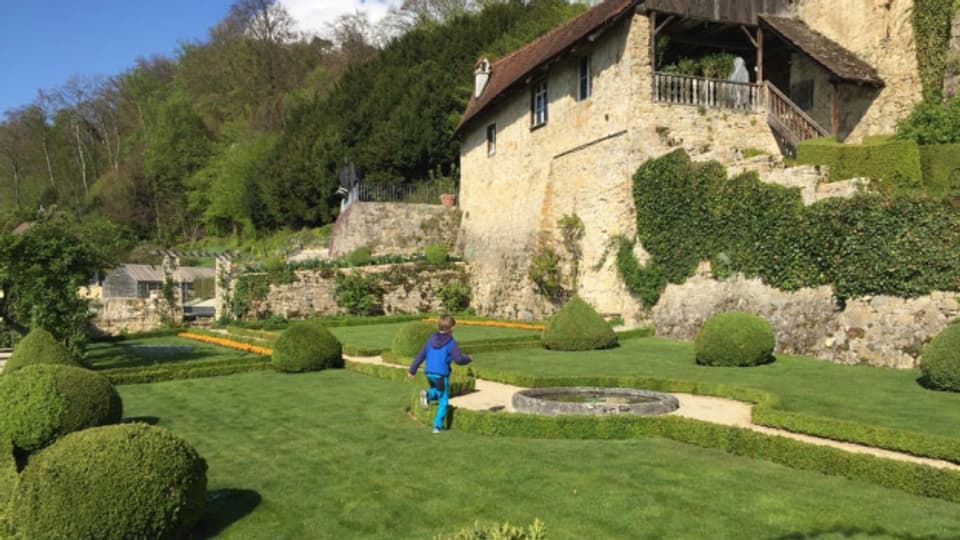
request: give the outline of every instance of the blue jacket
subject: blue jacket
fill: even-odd
[[[448,376],[450,372],[450,363],[454,362],[460,365],[469,364],[471,360],[469,356],[462,354],[456,341],[450,333],[435,332],[427,341],[414,359],[409,370],[409,374],[415,374],[422,363],[426,360],[425,373],[432,375]]]

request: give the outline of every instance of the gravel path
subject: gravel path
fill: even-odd
[[[919,457],[908,454],[856,444],[837,441],[753,424],[751,417],[752,404],[716,397],[685,394],[673,394],[680,401],[680,407],[671,414],[713,423],[744,428],[770,435],[780,436],[811,444],[836,448],[849,452],[868,454],[884,458],[923,464],[943,469],[960,470],[960,465],[946,461]],[[514,412],[511,402],[513,394],[526,388],[480,379],[476,379],[476,392],[451,398],[450,402],[452,406],[475,410],[502,411]],[[383,362],[380,357],[362,357],[344,356],[351,361],[385,365],[401,369],[404,367]]]

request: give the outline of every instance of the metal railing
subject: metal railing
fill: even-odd
[[[746,111],[755,111],[762,110],[764,99],[763,85],[676,74],[656,72],[654,76],[653,89],[654,102]]]
[[[829,131],[822,127],[776,87],[768,81],[766,85],[768,97],[767,101],[768,107],[768,123],[795,147],[804,140],[826,136],[830,135]]]
[[[448,186],[442,186],[437,184],[427,183],[408,185],[384,184],[369,184],[363,183],[358,186],[358,200],[366,202],[396,202],[413,203],[440,204],[440,194],[445,193],[451,193],[452,189]]]

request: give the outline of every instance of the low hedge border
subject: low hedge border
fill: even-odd
[[[448,418],[448,425],[458,430],[486,435],[559,439],[632,439],[644,437],[661,437],[704,448],[717,449],[734,455],[773,462],[793,468],[864,481],[916,495],[960,502],[960,472],[906,462],[895,461],[863,454],[850,453],[834,448],[813,445],[778,436],[763,434],[743,428],[724,426],[672,415],[647,417],[627,415],[614,415],[601,417],[581,416],[539,416],[514,413],[508,414],[452,408]],[[431,421],[432,414],[419,408],[417,394],[411,394],[409,409],[416,418],[425,423]]]
[[[246,356],[224,360],[196,361],[173,364],[131,368],[121,368],[96,371],[107,377],[115,385],[152,383],[166,381],[221,376],[271,369],[270,357],[253,357]]]
[[[181,327],[179,328],[166,328],[144,332],[118,335],[112,336],[103,336],[93,339],[94,342],[105,342],[109,343],[140,339],[175,336],[179,333],[188,330],[188,327]]]
[[[362,346],[348,343],[342,343],[343,354],[353,356],[365,357],[368,356],[377,356],[382,354],[389,349]]]
[[[277,339],[278,333],[274,331],[253,329],[246,328],[230,325],[225,328],[231,337],[238,337],[247,338],[260,341],[261,342],[271,343]]]
[[[754,404],[752,418],[754,424],[810,435],[912,454],[917,456],[944,460],[960,464],[960,439],[904,430],[866,425],[855,422],[798,413],[779,409],[780,399],[773,394],[759,390],[714,383],[695,382],[635,376],[611,377],[607,376],[585,377],[544,377],[481,369],[473,369],[474,374],[479,378],[524,387],[579,386],[615,387],[636,387],[657,391],[687,393],[727,398]]]
[[[641,327],[632,329],[615,332],[619,342],[620,341],[646,337],[650,337],[654,335],[654,329],[650,327]]]
[[[406,370],[388,366],[345,360],[345,368],[352,371],[381,379],[400,382],[408,382]],[[461,371],[454,371],[450,381],[450,396],[457,396],[473,392],[476,388],[476,379]],[[419,397],[419,389],[417,394]]]
[[[539,335],[534,337],[524,336],[519,336],[497,339],[479,340],[458,342],[459,347],[464,353],[469,355],[486,352],[520,349],[542,348],[542,344]],[[384,362],[397,365],[409,365],[412,361],[414,357],[402,357],[397,355],[390,350],[383,350],[380,354]]]

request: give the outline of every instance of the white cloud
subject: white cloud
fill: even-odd
[[[280,2],[297,23],[297,30],[309,34],[327,35],[329,31],[329,24],[342,15],[349,14],[359,11],[365,13],[373,24],[378,23],[387,13],[391,6],[399,6],[402,0],[280,0]]]

